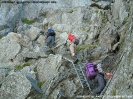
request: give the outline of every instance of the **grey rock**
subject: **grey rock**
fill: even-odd
[[[37,36],[40,32],[41,30],[35,27],[31,27],[28,31],[27,29],[26,36],[28,36],[31,40],[35,40]]]
[[[0,48],[1,52],[0,50],[0,62],[1,64],[9,66],[10,65],[8,64],[13,65],[13,62],[10,60],[14,59],[19,52],[21,48],[19,44],[16,42],[7,38],[8,37],[5,37],[1,39],[0,42],[0,46],[1,44]]]
[[[21,73],[17,73],[13,72],[9,74],[8,77],[4,78],[6,79],[2,85],[1,88],[0,92],[2,93],[0,97],[2,99],[10,98],[10,99],[14,98],[12,99],[18,99],[22,98],[20,99],[25,99],[28,95],[29,94],[31,89],[31,85],[29,81],[27,80],[25,76],[24,77]]]
[[[62,56],[60,55],[54,55],[50,54],[47,59],[43,59],[39,60],[38,64],[37,69],[39,80],[40,81],[46,81],[53,78],[55,76],[53,75],[57,75],[59,71],[59,69],[61,66],[62,60]]]

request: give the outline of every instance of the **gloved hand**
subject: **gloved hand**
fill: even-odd
[[[44,32],[43,29],[42,31],[41,29],[40,34],[42,34],[43,36]]]

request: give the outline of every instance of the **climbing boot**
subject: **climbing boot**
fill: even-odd
[[[74,57],[73,55],[74,64],[75,64],[79,61],[76,55]]]

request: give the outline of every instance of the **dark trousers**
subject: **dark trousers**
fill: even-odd
[[[97,74],[94,80],[94,81],[98,83],[99,86],[96,88],[94,92],[97,94],[101,94],[100,93],[104,88],[106,84],[106,82],[103,75],[99,74]]]

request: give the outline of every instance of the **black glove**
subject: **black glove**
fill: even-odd
[[[43,35],[44,35],[44,31],[42,30],[39,32]]]
[[[65,46],[67,46],[67,39],[64,45]]]
[[[67,43],[65,43],[64,46],[67,46]]]

